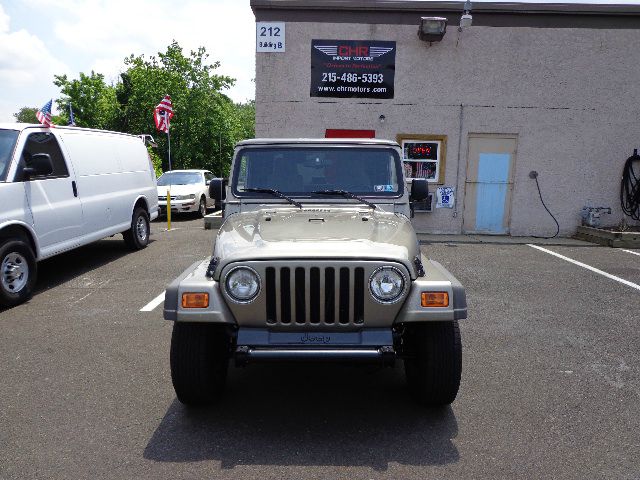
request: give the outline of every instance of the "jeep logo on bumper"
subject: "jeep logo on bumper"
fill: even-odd
[[[310,335],[306,333],[300,337],[300,342],[304,344],[327,344],[331,341],[331,337],[327,335]]]

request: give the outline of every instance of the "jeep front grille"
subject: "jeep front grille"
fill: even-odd
[[[265,272],[266,320],[268,325],[326,325],[330,326],[343,325],[359,325],[364,323],[365,299],[365,270],[361,267],[301,267],[266,267]]]
[[[385,266],[393,266],[401,270],[408,280],[409,276],[407,269],[402,263],[377,260],[276,259],[267,261],[257,260],[229,264],[223,267],[220,274],[222,292],[238,326],[260,328],[268,327],[273,330],[303,331],[310,329],[321,331],[356,331],[364,328],[383,328],[392,324],[408,293],[407,288],[402,300],[391,304],[381,304],[370,295],[368,284],[369,278],[376,269]],[[231,269],[239,265],[249,266],[257,272],[261,280],[261,290],[255,299],[248,303],[237,303],[228,295],[224,286],[224,278]]]

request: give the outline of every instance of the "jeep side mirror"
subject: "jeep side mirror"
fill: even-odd
[[[214,178],[210,181],[209,188],[209,197],[214,200],[219,202],[225,199],[225,190],[224,179],[220,178]]]
[[[50,155],[45,153],[32,154],[28,161],[27,166],[22,169],[22,173],[26,179],[35,176],[43,176],[50,175],[53,171],[53,164]]]
[[[428,183],[426,179],[413,179],[412,182],[410,197],[410,202],[417,202],[422,201],[427,199],[429,195],[429,190]]]

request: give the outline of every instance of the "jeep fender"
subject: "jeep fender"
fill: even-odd
[[[220,292],[219,283],[207,277],[206,273],[210,262],[210,257],[203,261],[196,262],[188,268],[168,286],[165,293],[164,310],[164,318],[167,320],[183,322],[199,322],[218,323],[236,325],[233,315],[226,305]],[[207,293],[209,297],[209,306],[205,308],[182,308],[181,303],[182,293]]]
[[[395,324],[418,322],[445,321],[453,321],[467,318],[467,311],[466,294],[464,288],[460,282],[438,262],[421,257],[425,272],[425,275],[414,280],[411,285],[409,294],[395,320]],[[449,296],[449,305],[445,307],[421,307],[421,292],[447,292]]]

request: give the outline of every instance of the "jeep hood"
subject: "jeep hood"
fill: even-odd
[[[335,258],[344,259],[385,260],[403,263],[415,279],[414,258],[420,255],[417,238],[409,219],[402,215],[371,210],[334,208],[280,209],[276,211],[263,210],[236,214],[229,216],[220,228],[215,243],[213,256],[219,259],[217,276],[228,263],[250,260],[315,259],[324,260]]]

